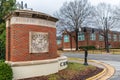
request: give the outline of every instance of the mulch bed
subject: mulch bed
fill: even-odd
[[[87,69],[84,71],[80,71],[76,74],[72,75],[74,74],[70,74],[70,72],[68,71],[63,70],[58,72],[59,73],[55,73],[60,75],[60,78],[56,80],[84,80],[97,74],[101,72],[103,69],[96,67],[97,68],[93,70],[91,69]],[[23,79],[19,79],[22,80],[48,80],[48,76],[42,76],[40,77],[29,78]],[[62,77],[65,73],[65,75],[68,74],[69,78],[66,78]]]

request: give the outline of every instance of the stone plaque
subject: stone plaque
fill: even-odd
[[[30,50],[29,49],[30,53],[42,53],[50,51],[49,50],[49,44],[48,33],[40,32],[30,32],[29,35],[30,40],[29,38],[30,46],[29,44]]]

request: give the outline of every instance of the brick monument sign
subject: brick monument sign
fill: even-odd
[[[68,66],[64,63],[66,63],[67,59],[66,57],[59,57],[59,55],[57,53],[56,34],[56,26],[55,26],[57,19],[49,15],[39,12],[27,10],[17,10],[10,13],[5,17],[6,19],[6,58],[6,62],[10,64],[13,70],[14,75],[14,79],[20,79],[25,78],[38,76],[52,74],[50,73],[55,73],[62,69],[66,68]],[[66,65],[61,65],[61,64],[65,64]]]

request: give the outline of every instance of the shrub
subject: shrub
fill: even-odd
[[[112,49],[120,49],[120,47],[116,48],[109,48]]]
[[[13,76],[13,73],[11,67],[9,65],[2,61],[0,61],[0,80],[12,80]]]
[[[82,49],[93,50],[97,48],[94,46],[80,46],[79,49]]]
[[[0,40],[0,59],[3,59],[1,60],[5,59],[5,45],[4,41]]]

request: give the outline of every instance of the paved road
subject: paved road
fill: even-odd
[[[88,59],[91,60],[97,60],[103,62],[104,62],[113,66],[114,68],[115,66],[116,71],[114,75],[113,74],[113,78],[112,76],[109,80],[120,80],[120,55],[104,54],[88,54]],[[84,54],[80,54],[68,52],[64,52],[66,53],[62,54],[68,57],[73,57],[80,58],[84,58]],[[71,53],[71,54],[70,55],[70,53]]]

